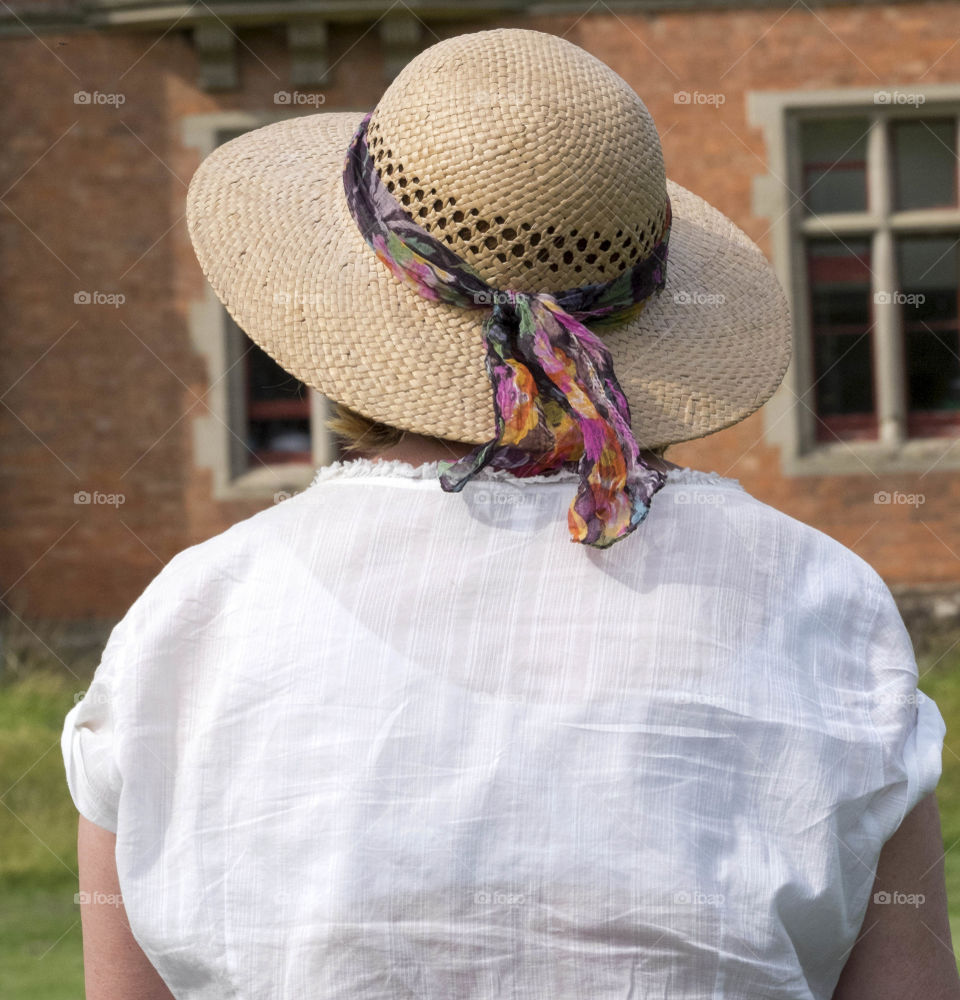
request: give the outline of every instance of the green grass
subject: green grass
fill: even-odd
[[[0,675],[0,997],[21,1000],[76,1000],[83,997],[82,948],[79,909],[74,902],[77,884],[76,828],[77,816],[66,787],[59,741],[64,716],[91,678],[98,657],[15,653],[8,639]],[[945,868],[954,945],[960,958],[960,739],[953,735],[960,730],[960,645],[933,665],[936,654],[920,657],[920,689],[936,701],[947,723],[942,779],[937,789],[946,854]]]
[[[83,680],[71,675],[52,655],[12,661],[8,656],[0,683],[0,913],[0,997],[28,1000],[74,1000],[84,996],[80,911],[73,898],[77,890],[76,813],[66,785],[59,740],[64,716],[73,705],[76,692],[83,690],[95,664],[69,665]]]
[[[82,941],[78,907],[73,902],[75,883],[64,880],[57,887],[0,883],[0,996],[17,1000],[75,1000],[84,996],[82,957]]]
[[[947,727],[942,758],[943,771],[936,793],[940,809],[942,833],[945,849],[944,863],[952,936],[955,954],[960,958],[960,740],[956,737],[960,730],[960,645],[945,656],[933,653],[918,658],[919,679],[918,687],[923,693],[933,698],[941,712]],[[946,642],[942,648],[948,648],[950,642]]]

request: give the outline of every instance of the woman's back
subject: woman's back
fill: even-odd
[[[733,479],[675,469],[635,535],[605,552],[570,544],[565,519],[574,473],[523,480],[485,469],[456,496],[441,492],[434,467],[363,461],[323,470],[311,488],[173,559],[112,635],[95,684],[68,721],[65,745],[72,791],[86,816],[117,831],[117,863],[131,928],[178,997],[504,997],[828,999],[863,920],[882,844],[938,782],[944,725],[934,703],[917,695],[912,647],[887,587],[867,564],[834,540],[752,498]]]

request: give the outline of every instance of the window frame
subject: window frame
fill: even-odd
[[[919,438],[909,438],[903,330],[899,303],[876,303],[875,292],[897,290],[894,235],[951,231],[960,235],[960,207],[893,212],[892,120],[952,116],[957,130],[957,148],[960,153],[960,85],[946,84],[921,87],[898,85],[889,88],[747,93],[748,122],[764,132],[769,173],[753,178],[753,212],[769,220],[774,266],[789,300],[793,319],[794,357],[781,386],[764,409],[764,441],[779,448],[785,475],[862,474],[941,471],[960,468],[960,420],[952,420],[944,435]],[[874,320],[871,328],[875,363],[876,439],[817,441],[818,418],[813,407],[813,344],[805,243],[813,237],[869,237],[874,278],[871,297]],[[821,215],[808,214],[801,201],[803,166],[800,153],[800,122],[828,118],[867,118],[867,211]],[[877,94],[898,95],[895,101],[878,100]]]

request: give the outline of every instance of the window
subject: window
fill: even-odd
[[[231,345],[228,355],[234,359],[228,379],[232,416],[231,476],[236,477],[267,467],[299,463],[314,464],[314,454],[313,439],[318,434],[323,435],[330,461],[339,461],[345,458],[338,439],[313,418],[315,392],[284,369],[246,335],[224,309],[224,320]],[[322,411],[327,412],[330,403],[325,397],[320,397]]]
[[[802,199],[805,216],[798,228],[805,247],[810,342],[817,417],[816,440],[879,438],[879,370],[873,341],[884,335],[897,345],[890,358],[904,415],[899,430],[903,437],[940,436],[960,428],[960,346],[957,339],[958,245],[960,230],[955,221],[945,231],[937,213],[951,217],[957,208],[957,116],[930,115],[915,107],[907,116],[901,111],[850,117],[798,116]],[[878,314],[889,311],[881,327]],[[873,261],[877,255],[891,257],[886,261]]]
[[[928,468],[937,441],[944,468],[960,465],[960,448],[944,456],[943,440],[960,438],[960,212],[957,153],[960,128],[960,88],[943,85],[923,94],[876,91],[803,92],[749,95],[751,121],[765,129],[770,174],[755,185],[756,212],[770,218],[778,272],[791,300],[795,340],[794,359],[767,425],[767,439],[781,445],[786,472],[866,471],[850,454],[875,458],[866,468]]]
[[[955,207],[957,203],[956,172],[956,126],[954,120],[947,118],[936,119],[902,120],[891,122],[892,160],[894,187],[894,208],[899,211],[924,208]]]
[[[807,212],[860,211],[866,210],[866,147],[867,123],[864,118],[801,122],[801,144],[803,152],[803,187]]]
[[[872,318],[870,290],[870,243],[866,240],[812,239],[807,242],[807,271],[810,288],[812,347],[816,410],[831,427],[849,437],[871,438],[876,436]],[[829,428],[820,422],[817,426],[818,440],[830,439]]]
[[[960,377],[957,304],[958,240],[953,234],[943,235],[903,235],[896,240],[898,267],[903,303],[902,310],[905,350],[908,408],[908,427],[912,436],[938,435],[956,426],[960,407]]]
[[[245,356],[246,365],[247,445],[252,460],[279,463],[293,461],[311,461],[310,407],[307,386],[286,372],[260,348],[254,346]]]

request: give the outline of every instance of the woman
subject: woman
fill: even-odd
[[[759,250],[721,213],[665,177],[658,136],[644,104],[611,69],[559,37],[511,28],[462,36],[437,43],[406,66],[370,115],[327,114],[280,122],[226,143],[200,166],[188,192],[189,231],[205,274],[238,323],[289,371],[340,404],[334,426],[360,458],[321,469],[310,489],[173,558],[113,631],[88,696],[66,717],[62,751],[80,819],[81,891],[122,894],[122,905],[83,906],[88,996],[440,998],[545,997],[812,1000],[960,995],[947,918],[936,798],[945,725],[935,703],[918,695],[912,646],[888,589],[869,566],[837,542],[754,499],[735,480],[666,462],[664,446],[709,434],[752,414],[777,388],[791,356],[784,293]]]

